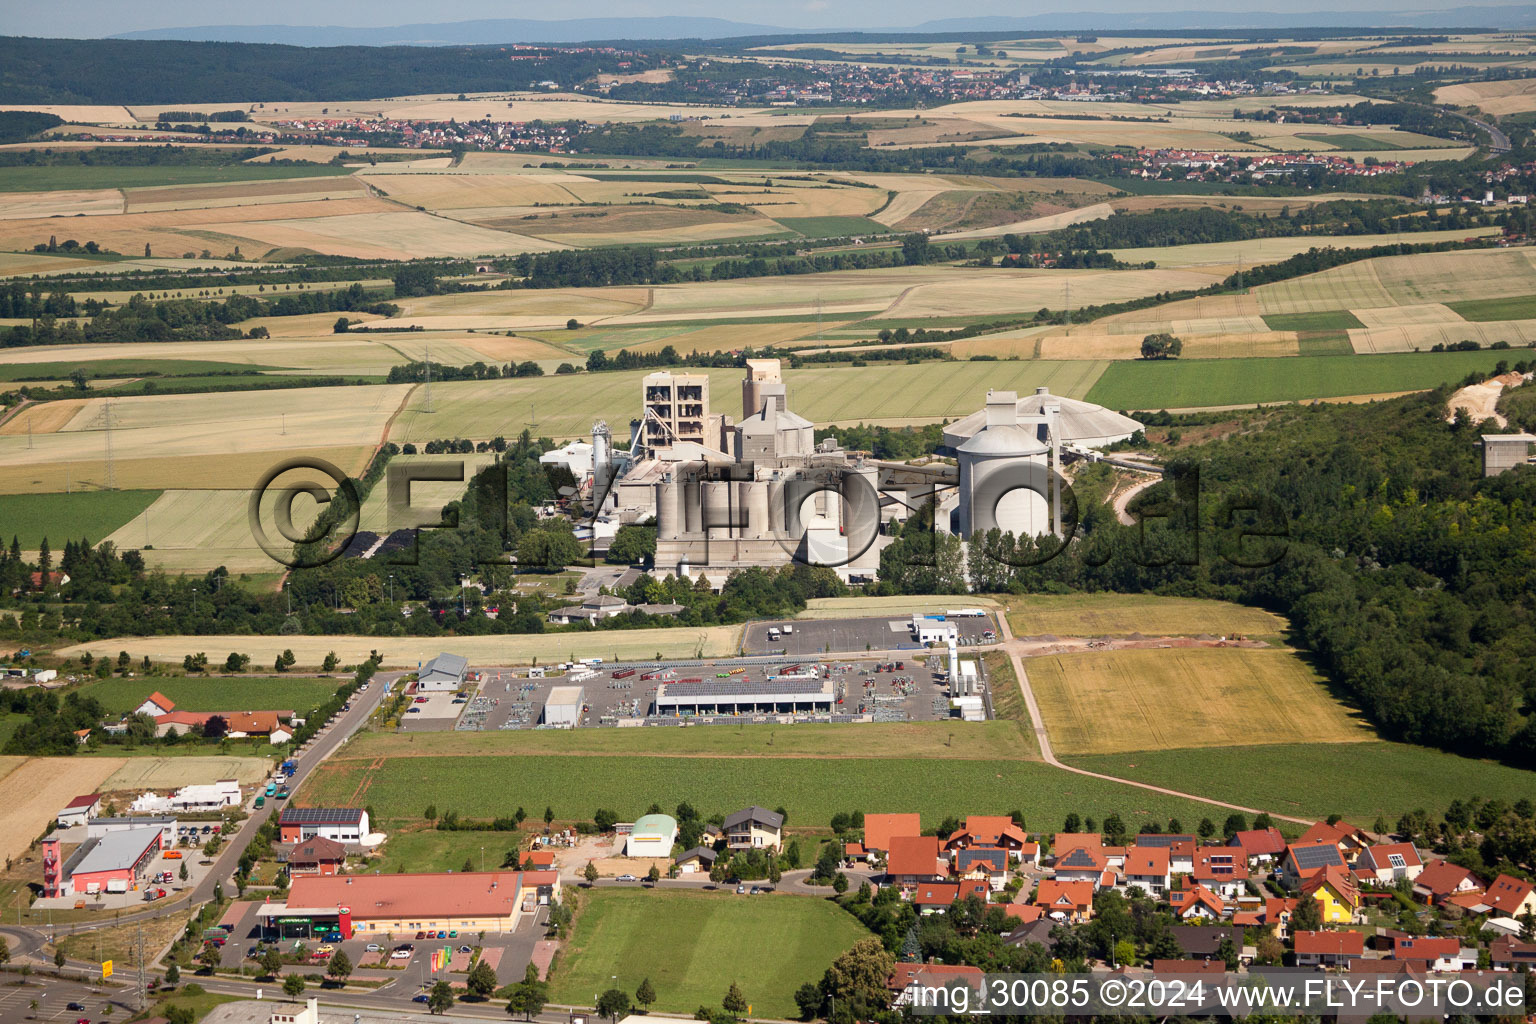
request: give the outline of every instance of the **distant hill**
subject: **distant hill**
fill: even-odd
[[[1300,12],[1235,10],[1139,12],[1051,12],[1031,15],[936,19],[911,27],[864,27],[857,29],[812,29],[744,23],[726,19],[680,16],[546,20],[526,19],[494,19],[379,27],[263,25],[198,26],[144,30],[115,35],[114,39],[216,41],[312,46],[434,46],[509,43],[571,43],[596,40],[718,40],[747,37],[860,33],[877,38],[907,34],[942,35],[998,32],[1343,28],[1470,28],[1515,29],[1536,27],[1536,4],[1466,6],[1440,10],[1369,11],[1347,10]]]

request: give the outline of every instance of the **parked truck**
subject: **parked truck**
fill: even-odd
[[[285,775],[290,777],[296,774],[298,768],[297,761],[292,759],[288,759],[283,762],[281,766],[281,770]]]

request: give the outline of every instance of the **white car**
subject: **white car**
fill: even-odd
[[[390,953],[390,960],[407,960],[411,958],[412,954],[410,951],[398,949]]]

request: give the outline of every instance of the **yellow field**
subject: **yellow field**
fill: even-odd
[[[1501,81],[1464,83],[1441,87],[1435,91],[1436,102],[1461,106],[1474,106],[1486,113],[1498,116],[1536,111],[1536,79],[1525,78]]]
[[[1419,303],[1380,308],[1364,308],[1353,310],[1354,314],[1366,328],[1407,327],[1456,323],[1465,323],[1463,318],[1442,303]]]
[[[979,607],[990,610],[1000,607],[996,599],[980,595],[968,595],[963,599],[891,595],[878,597],[814,598],[809,600],[806,609],[795,617],[801,619],[831,619],[851,617],[902,616],[914,613],[932,613],[957,608]]]
[[[139,757],[127,759],[101,759],[120,763],[102,786],[107,791],[167,790],[190,784],[205,783],[232,778],[244,784],[251,784],[263,778],[270,770],[271,762],[264,758],[233,756],[179,756],[175,757]]]
[[[534,658],[544,664],[566,660],[572,656],[632,660],[655,657],[692,658],[700,649],[707,658],[736,654],[741,630],[737,625],[693,628],[675,627],[640,631],[622,630],[588,633],[455,637],[446,645],[478,666],[530,664]],[[250,655],[255,663],[270,662],[285,649],[292,649],[300,667],[319,666],[327,653],[334,651],[343,663],[361,662],[375,649],[382,655],[384,667],[412,667],[445,649],[445,640],[430,638],[385,638],[369,636],[282,636],[217,635],[205,636],[122,637],[72,646],[60,652],[67,658],[89,651],[96,655],[127,650],[136,661],[147,655],[153,661],[179,664],[187,653],[237,651]]]
[[[1049,634],[1071,637],[1088,637],[1126,635],[1137,632],[1148,636],[1237,635],[1263,636],[1281,633],[1286,627],[1285,619],[1260,609],[1223,601],[1133,594],[1082,594],[1066,595],[1029,595],[1006,598],[1009,625],[1016,636]]]
[[[1536,319],[1510,321],[1480,322],[1453,321],[1405,326],[1352,329],[1347,332],[1353,351],[1364,353],[1427,351],[1437,344],[1451,345],[1464,340],[1472,340],[1485,347],[1502,340],[1517,348],[1527,347],[1536,342]]]
[[[0,219],[34,219],[46,217],[72,217],[78,215],[119,214],[125,211],[123,193],[114,189],[94,190],[64,190],[45,192],[31,192],[0,193]],[[72,226],[65,237],[74,237],[80,232]]]
[[[1179,748],[1288,743],[1362,742],[1377,738],[1361,718],[1333,699],[1320,678],[1291,651],[1223,648],[1188,648],[1097,652],[1027,659],[1025,665],[1054,748],[1061,754],[1091,754]]]
[[[367,193],[364,184],[357,178],[341,176],[234,182],[207,185],[142,187],[122,190],[127,202],[127,212],[136,213],[175,210],[211,209],[228,206],[243,206],[357,198]]]
[[[115,459],[113,485],[118,489],[162,489],[195,486],[203,488],[249,490],[279,461],[299,456],[323,459],[354,477],[363,471],[376,446],[371,444],[348,447],[299,447],[217,456],[209,454]],[[108,481],[104,459],[99,455],[91,460],[16,462],[0,458],[0,494],[60,492],[107,489]]]
[[[0,768],[6,771],[0,779],[0,805],[4,806],[6,827],[0,837],[0,855],[8,861],[23,854],[35,839],[51,825],[60,809],[76,796],[102,790],[104,781],[127,762],[121,758],[77,757],[51,758],[6,758]]]

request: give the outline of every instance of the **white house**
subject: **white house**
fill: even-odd
[[[176,704],[157,690],[140,705],[135,709],[134,714],[145,714],[154,718],[158,718],[173,711]]]
[[[1124,869],[1123,884],[1125,888],[1139,887],[1148,896],[1159,897],[1169,890],[1171,875],[1169,851],[1167,847],[1132,847],[1127,853]]]
[[[447,653],[441,653],[419,667],[417,689],[423,692],[449,692],[458,690],[464,685],[467,672],[467,661],[463,656]]]

